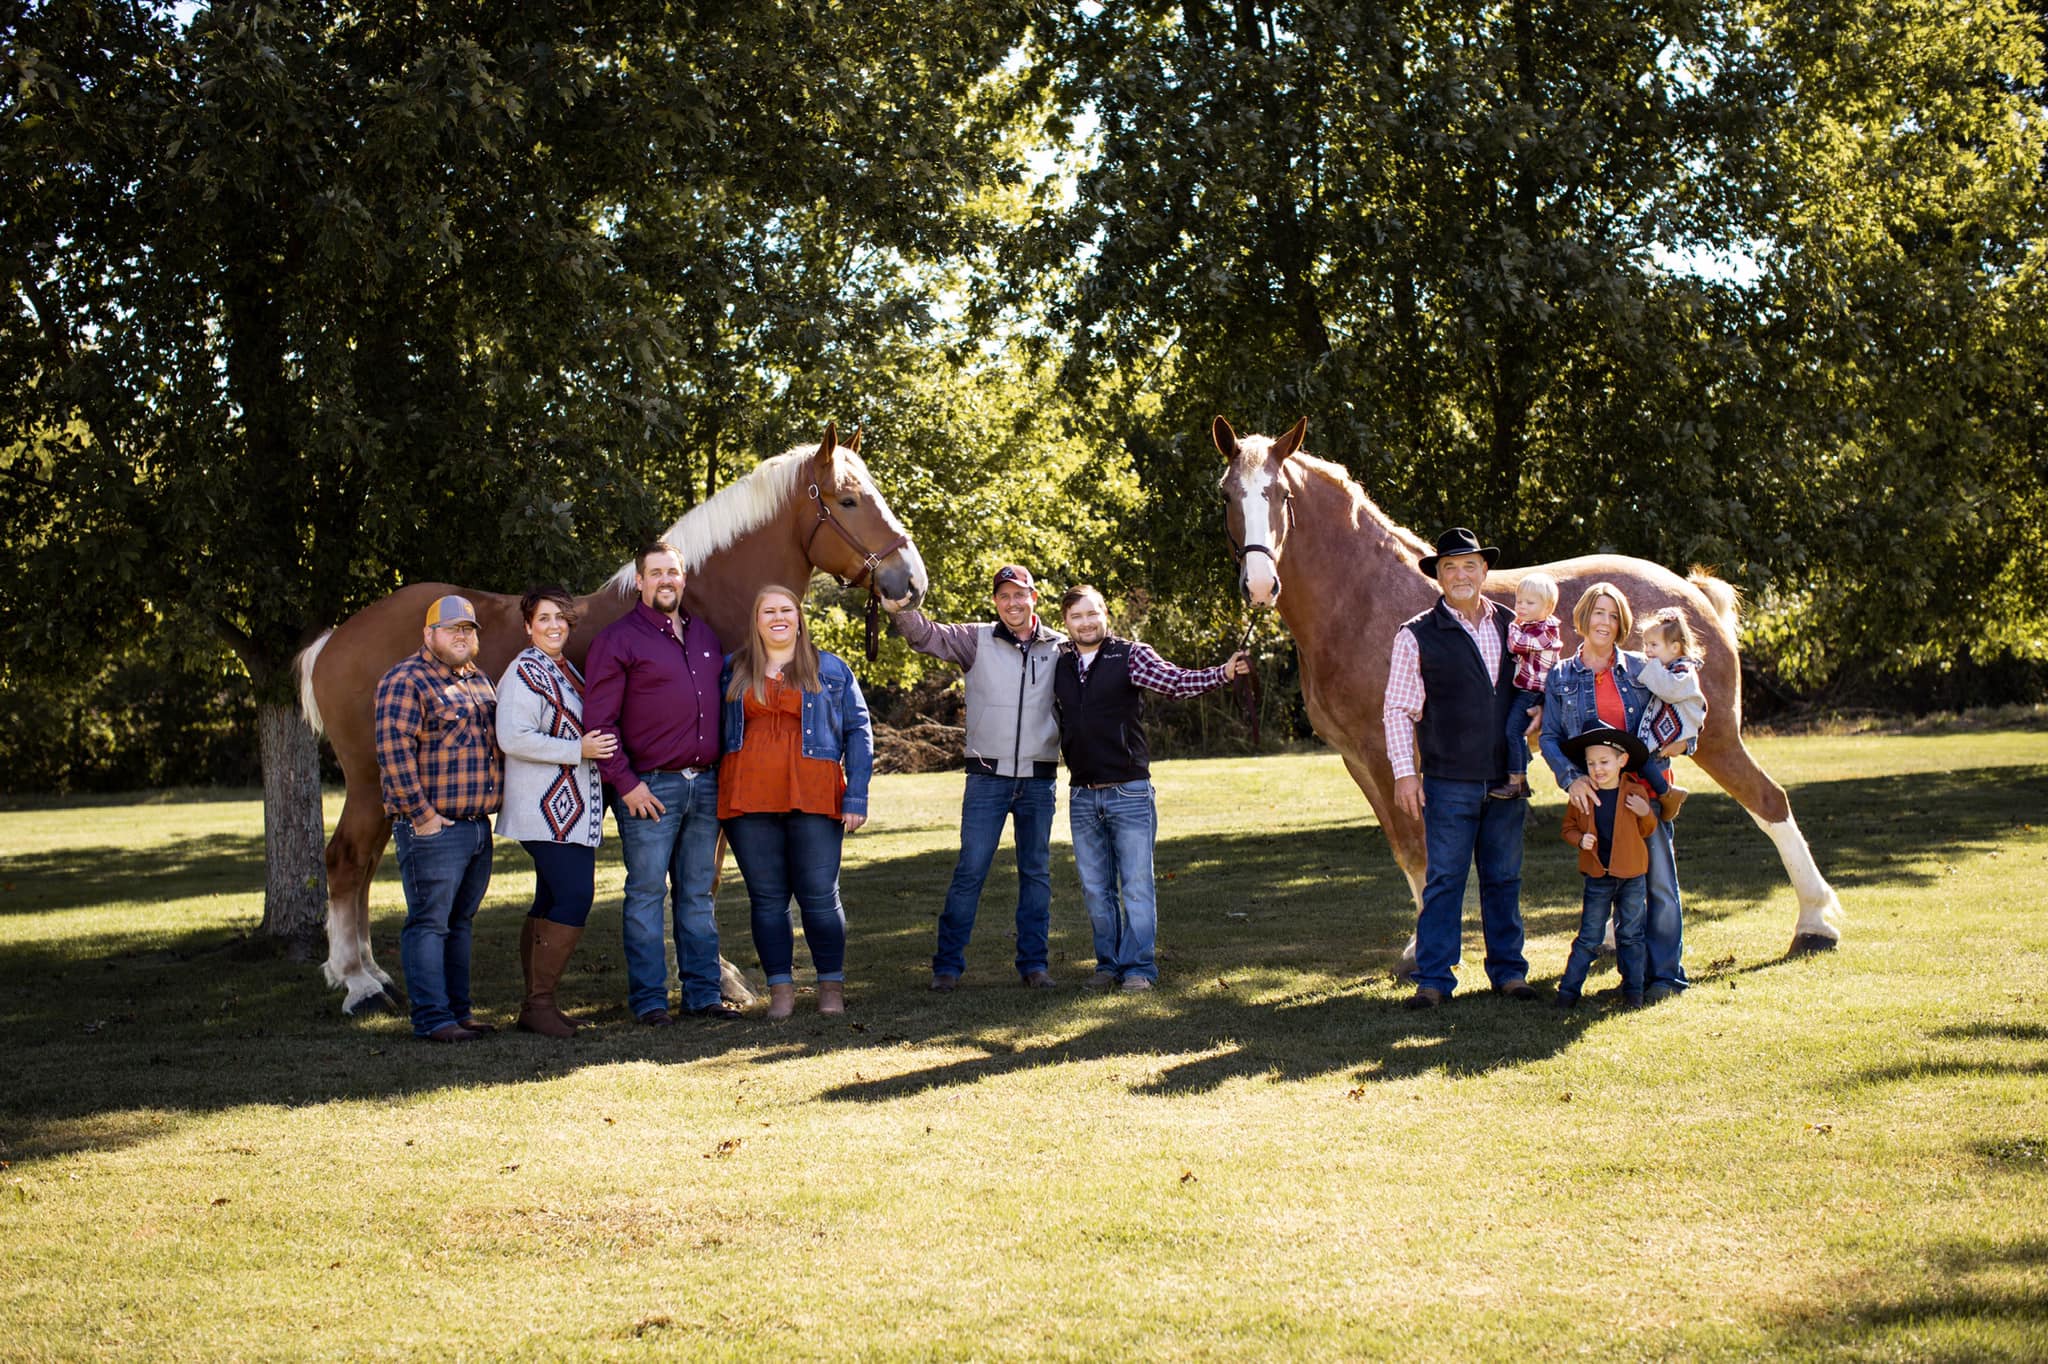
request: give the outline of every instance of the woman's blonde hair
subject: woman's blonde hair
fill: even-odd
[[[1688,658],[1702,657],[1697,637],[1683,608],[1672,606],[1658,609],[1641,628],[1646,644],[1653,634],[1668,641],[1675,641],[1679,647],[1681,655]]]
[[[1595,602],[1603,595],[1612,599],[1617,614],[1616,647],[1621,647],[1633,631],[1633,612],[1625,596],[1612,583],[1602,580],[1588,587],[1573,608],[1572,619],[1574,627],[1581,638],[1585,637],[1591,611]]]
[[[780,596],[790,601],[797,609],[797,627],[794,656],[783,668],[783,681],[809,693],[821,691],[819,652],[811,639],[801,597],[787,587],[771,584],[758,591],[748,615],[747,645],[734,653],[731,680],[725,693],[726,700],[738,699],[750,686],[758,700],[765,700],[768,671],[767,652],[760,638],[758,615],[761,604],[771,596]]]
[[[1559,599],[1559,587],[1555,578],[1546,572],[1533,571],[1524,575],[1517,584],[1517,592],[1530,591],[1543,603],[1546,613],[1554,613]]]

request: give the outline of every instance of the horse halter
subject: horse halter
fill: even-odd
[[[1264,554],[1272,564],[1276,580],[1278,576],[1278,556],[1273,548],[1264,544],[1244,545],[1229,528],[1226,510],[1226,534],[1236,559],[1242,564],[1249,554],[1256,553]],[[1292,530],[1294,523],[1292,508],[1294,494],[1290,491],[1283,493],[1282,532],[1283,537]]]
[[[805,556],[815,562],[812,548],[820,531],[829,525],[863,561],[860,570],[850,578],[833,575],[843,585],[854,586],[866,581],[869,593],[866,615],[865,653],[869,662],[874,662],[879,652],[879,594],[878,571],[883,560],[912,543],[907,533],[899,532],[878,550],[870,551],[826,505],[818,482],[814,480],[808,486],[807,492],[817,514],[804,543]]]

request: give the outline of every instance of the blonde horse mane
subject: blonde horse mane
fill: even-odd
[[[818,446],[806,443],[763,460],[742,477],[688,511],[661,536],[677,547],[683,558],[685,571],[694,572],[715,554],[771,520],[798,491],[803,472]],[[860,456],[844,445],[834,448],[834,474],[850,469],[865,485],[871,481]],[[627,593],[635,590],[637,568],[630,560],[613,575],[609,585]]]
[[[1318,476],[1332,483],[1362,507],[1364,514],[1384,527],[1400,546],[1419,557],[1435,553],[1434,545],[1388,516],[1344,467],[1332,461],[1297,450],[1287,462],[1300,465],[1306,473]],[[1261,436],[1240,437],[1240,449],[1250,449],[1257,441],[1259,456],[1263,459],[1274,438]]]

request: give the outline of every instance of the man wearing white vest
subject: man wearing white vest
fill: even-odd
[[[1050,847],[1060,739],[1053,711],[1053,679],[1062,635],[1047,628],[1036,615],[1037,592],[1029,570],[1008,564],[993,575],[994,623],[941,625],[908,608],[893,615],[897,629],[913,649],[961,666],[966,672],[966,784],[963,797],[960,852],[939,923],[931,989],[945,993],[958,987],[982,889],[1006,822],[1013,820],[1019,884],[1016,918],[1016,968],[1025,987],[1049,989]]]

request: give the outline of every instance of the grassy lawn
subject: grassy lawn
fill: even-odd
[[[1404,882],[1337,760],[1325,754],[1161,765],[1162,989],[1137,999],[1081,993],[1090,947],[1062,829],[1055,848],[1054,993],[1019,990],[1010,966],[1013,864],[999,857],[960,994],[925,993],[935,918],[954,855],[959,775],[882,778],[871,827],[849,842],[849,1017],[641,1030],[624,1014],[615,843],[600,862],[599,905],[562,997],[596,1025],[566,1044],[506,1033],[460,1049],[415,1045],[402,1019],[347,1023],[314,968],[249,958],[235,944],[261,913],[260,806],[245,792],[0,806],[0,1357],[281,1357],[1520,1357],[2044,1359],[2048,1339],[2048,732],[1784,738],[1760,744],[1849,912],[1839,953],[1784,961],[1795,904],[1767,839],[1699,774],[1678,833],[1694,991],[1640,1014],[1595,1007],[1570,1017],[1471,991],[1432,1015],[1407,1014],[1388,972],[1413,920]],[[1578,882],[1552,790],[1534,811],[1524,900],[1536,981],[1554,983],[1576,924]],[[532,878],[523,852],[503,844],[475,948],[479,1001],[502,1023],[516,1005],[516,933]],[[378,959],[395,974],[402,900],[391,864],[376,886]],[[730,881],[720,909],[729,956],[751,967],[742,900]],[[1464,979],[1483,985],[1474,915]]]

